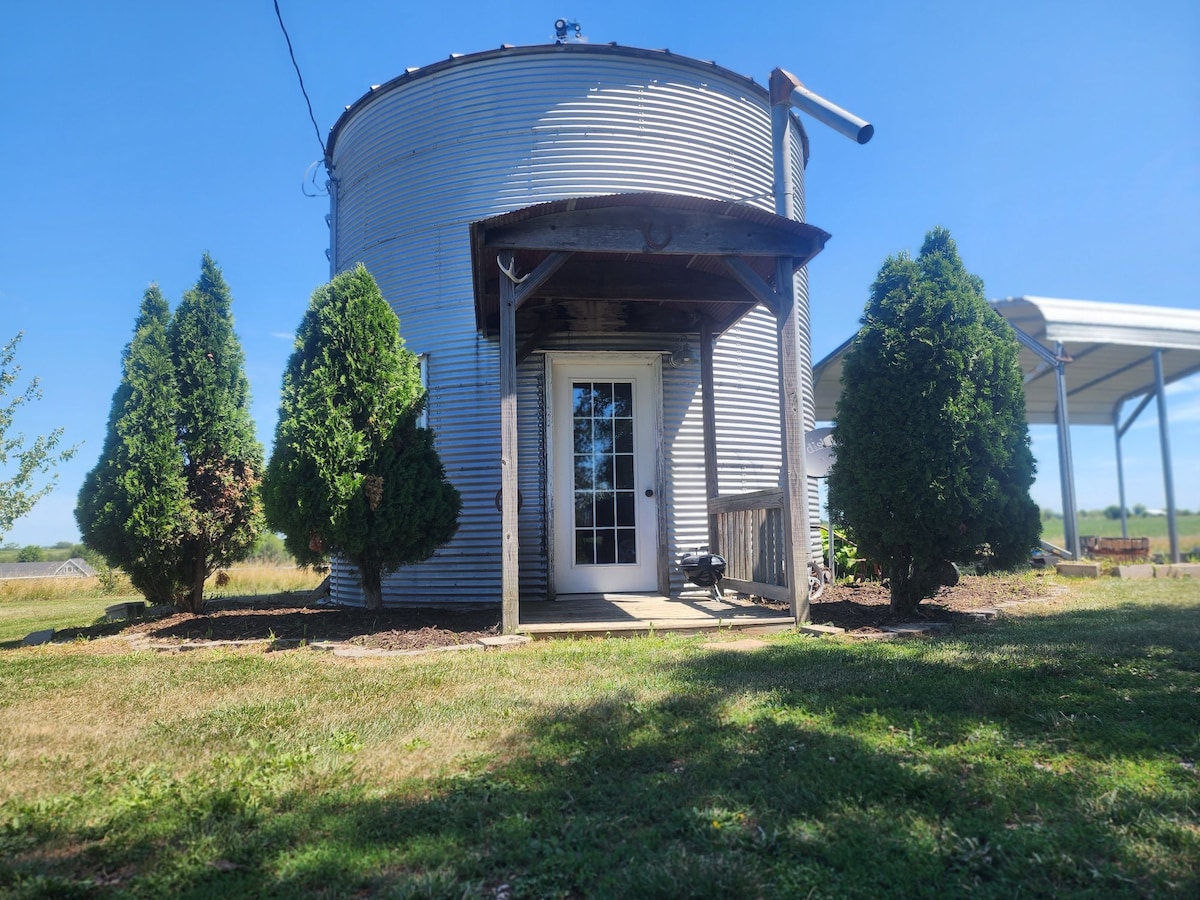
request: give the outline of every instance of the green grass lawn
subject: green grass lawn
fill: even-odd
[[[495,897],[561,897],[1200,896],[1200,588],[1191,580],[1104,581],[1066,583],[1066,593],[984,627],[934,639],[863,643],[782,634],[753,652],[709,649],[701,639],[672,637],[542,642],[520,650],[351,661],[313,651],[130,653],[119,640],[0,650],[0,893],[15,896]]]
[[[109,593],[103,591],[97,579],[25,579],[0,582],[0,648],[17,644],[26,636],[35,631],[91,625],[102,620],[106,606],[125,601],[141,601],[141,596],[133,593],[128,583],[121,584],[122,589]]]

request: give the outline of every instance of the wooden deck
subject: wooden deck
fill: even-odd
[[[561,596],[553,601],[521,601],[518,632],[536,638],[610,634],[628,636],[652,633],[694,634],[707,631],[728,630],[757,633],[787,630],[795,625],[794,619],[786,613],[731,598],[718,601],[698,595],[675,598],[644,594],[579,594]]]

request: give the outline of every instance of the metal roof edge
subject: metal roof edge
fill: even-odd
[[[331,166],[333,153],[339,134],[350,118],[372,101],[406,84],[457,67],[492,59],[523,56],[575,54],[638,57],[645,59],[668,60],[694,69],[717,72],[731,80],[743,82],[747,90],[759,96],[769,107],[769,92],[766,86],[758,83],[753,78],[723,67],[714,62],[672,53],[667,49],[656,50],[623,46],[614,42],[605,44],[549,44],[518,46],[504,45],[498,48],[469,54],[451,54],[448,58],[420,67],[410,69],[385,83],[371,86],[368,91],[346,107],[330,129],[326,145],[326,163]],[[804,163],[808,162],[808,136],[799,117],[793,112],[789,113],[799,128],[804,150]]]
[[[1099,343],[1111,342],[1168,349],[1200,349],[1200,311],[1183,308],[1022,295],[989,301],[991,307],[1007,319],[1005,312],[1023,308],[1033,309],[1040,319],[1040,326],[1031,336],[1048,341]]]

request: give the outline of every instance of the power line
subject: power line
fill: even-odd
[[[312,104],[305,86],[301,72],[296,59],[291,41],[283,21],[278,0],[273,0],[275,12],[287,44],[292,63],[298,78],[300,87],[308,109],[309,116],[314,128],[317,139],[322,151],[322,161],[327,154],[326,148],[313,112]]]

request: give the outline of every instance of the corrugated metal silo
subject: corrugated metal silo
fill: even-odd
[[[771,111],[766,88],[718,66],[657,51],[579,44],[504,49],[451,59],[410,72],[365,94],[338,119],[328,144],[331,169],[331,266],[334,274],[364,263],[397,313],[408,348],[425,356],[430,396],[428,419],[449,478],[464,496],[458,535],[433,558],[384,580],[385,599],[442,602],[496,600],[500,589],[497,345],[476,332],[469,225],[473,222],[541,202],[583,196],[648,191],[741,202],[772,211]],[[715,358],[721,492],[777,487],[780,463],[775,321],[760,307],[719,338]],[[661,367],[662,465],[667,472],[667,513],[673,554],[707,540],[698,363]],[[521,489],[521,593],[532,598],[547,594],[549,544],[546,489],[547,357],[539,351],[517,369]],[[549,339],[541,351],[670,351],[660,336],[630,333],[568,334]],[[792,116],[790,163],[802,219],[805,135]],[[803,331],[799,347],[808,361],[807,284],[801,272],[796,300]],[[352,574],[335,567],[335,593],[344,602],[357,596]]]

